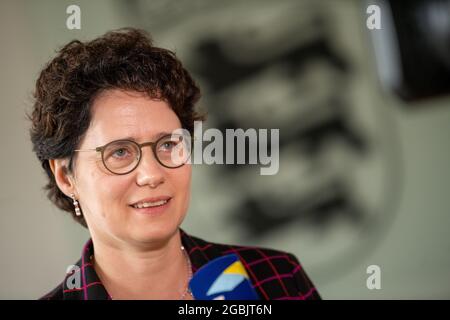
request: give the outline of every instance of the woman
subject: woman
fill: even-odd
[[[41,299],[194,299],[188,285],[193,273],[211,260],[235,252],[246,267],[252,285],[261,299],[308,299],[320,297],[294,256],[287,253],[267,249],[215,244],[190,236],[179,228],[190,204],[191,166],[188,161],[190,147],[188,135],[193,133],[194,121],[203,119],[193,108],[200,97],[200,90],[172,52],[153,46],[151,39],[145,32],[134,29],[124,29],[108,33],[90,42],[73,41],[62,48],[54,59],[43,69],[36,84],[34,109],[30,117],[32,122],[31,135],[33,147],[48,177],[47,189],[49,198],[57,207],[70,213],[74,219],[88,229],[91,237],[83,249],[81,259],[64,281]],[[68,279],[80,275],[80,284],[73,287]],[[171,157],[174,151],[182,157]]]

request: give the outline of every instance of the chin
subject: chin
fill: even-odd
[[[177,233],[178,229],[178,225],[165,225],[159,224],[143,223],[136,227],[132,233],[128,236],[134,241],[140,243],[166,242]]]

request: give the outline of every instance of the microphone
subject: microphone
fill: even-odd
[[[244,266],[236,254],[230,254],[213,260],[201,267],[194,275],[189,283],[189,287],[193,295],[196,300],[258,300],[260,299],[257,293],[253,288],[249,277]]]

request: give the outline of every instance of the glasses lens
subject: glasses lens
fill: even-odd
[[[158,142],[156,146],[156,155],[161,164],[167,167],[172,168],[180,167],[188,161],[191,152],[189,139],[184,135],[172,134],[172,135],[164,137],[160,140]]]
[[[106,146],[103,152],[103,159],[104,163],[108,170],[115,173],[120,174],[127,173],[135,168],[139,161],[140,151],[139,147],[136,143],[129,141],[116,141],[111,143]]]

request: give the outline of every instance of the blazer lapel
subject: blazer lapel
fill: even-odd
[[[183,245],[187,251],[189,255],[191,261],[193,272],[194,273],[205,264],[214,259],[222,256],[221,252],[215,244],[211,243],[195,237],[189,235],[180,228],[181,240]]]

